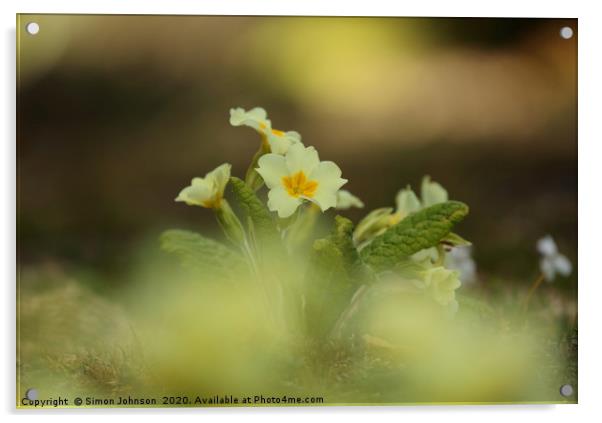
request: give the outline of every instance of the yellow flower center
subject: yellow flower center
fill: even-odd
[[[220,208],[222,197],[218,195],[216,196],[211,198],[200,203],[206,208],[212,209],[216,209]]]
[[[283,185],[289,194],[293,197],[297,198],[301,196],[309,198],[313,197],[318,186],[318,182],[316,181],[308,180],[306,176],[303,171],[299,171],[299,172],[295,174],[290,176],[286,176],[282,177],[282,181]]]
[[[281,137],[285,135],[285,132],[280,130],[275,129],[271,129],[272,134],[277,136]],[[261,122],[260,121],[259,126],[261,130],[265,130],[267,127],[267,125],[263,122]]]

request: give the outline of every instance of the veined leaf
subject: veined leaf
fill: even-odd
[[[183,230],[167,230],[160,236],[161,248],[165,251],[178,255],[184,264],[188,266],[204,270],[209,269],[225,274],[235,269],[240,269],[244,264],[243,258],[236,252],[219,242],[194,232]]]
[[[372,242],[361,251],[361,257],[368,264],[374,268],[379,269],[390,267],[407,257],[424,249],[435,246],[449,234],[455,223],[461,221],[468,213],[468,206],[462,202],[448,201],[443,203],[439,203],[410,215],[381,235],[377,236]]]
[[[236,177],[230,177],[230,185],[237,202],[247,215],[252,225],[252,229],[259,240],[263,242],[272,242],[279,241],[279,234],[276,228],[276,225],[268,209],[256,195],[254,191],[240,179]]]

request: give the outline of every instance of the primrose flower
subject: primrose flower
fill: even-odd
[[[190,185],[181,190],[175,201],[180,202],[184,202],[188,205],[194,205],[214,209],[220,208],[222,202],[224,191],[230,177],[231,165],[227,163],[221,165],[212,171],[206,174],[204,178],[197,177],[193,178]]]
[[[337,198],[336,209],[341,210],[352,208],[350,207],[363,208],[365,204],[357,197],[350,192],[346,190],[339,190],[337,194]]]
[[[230,109],[230,124],[233,126],[247,126],[256,130],[261,136],[263,141],[268,144],[272,153],[283,155],[287,152],[291,145],[301,143],[301,136],[298,132],[292,131],[286,132],[272,128],[271,122],[267,117],[267,113],[263,108],[257,107],[247,111],[241,108]]]
[[[267,118],[267,113],[264,108],[256,107],[246,112],[243,108],[230,108],[230,124],[233,126],[242,126],[240,125],[248,126],[258,131],[272,124]]]
[[[461,283],[458,277],[458,272],[447,269],[441,266],[433,267],[421,272],[423,286],[435,301],[441,305],[447,307],[453,312],[457,311],[458,304],[455,298],[455,290],[461,286]]]
[[[559,253],[556,243],[550,235],[548,235],[537,241],[537,249],[542,256],[540,263],[540,268],[547,282],[551,282],[554,280],[557,273],[561,274],[563,276],[569,276],[572,271],[572,265],[568,258],[562,254]]]
[[[259,167],[255,169],[261,176],[269,189],[268,198],[268,208],[272,211],[277,211],[280,218],[284,218],[292,215],[300,204],[305,200],[313,202],[323,211],[336,206],[337,202],[337,191],[348,181],[341,178],[342,170],[332,161],[320,161],[317,151],[312,147],[305,147],[300,144],[292,144],[285,156],[271,153],[261,156],[258,161]]]

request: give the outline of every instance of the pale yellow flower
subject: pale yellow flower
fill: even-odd
[[[190,185],[181,190],[175,201],[180,202],[184,202],[188,205],[194,205],[209,208],[216,209],[220,207],[223,197],[225,188],[230,178],[231,165],[227,163],[221,165],[212,171],[206,174],[204,178],[197,177],[193,178]]]
[[[409,185],[406,188],[399,191],[396,196],[396,213],[398,216],[398,220],[402,220],[404,218],[408,215],[417,211],[421,209],[421,205],[420,201]]]
[[[258,161],[259,166],[256,170],[261,176],[269,189],[268,198],[268,206],[270,210],[278,212],[279,217],[284,218],[292,215],[300,204],[305,200],[313,202],[323,211],[336,206],[338,190],[348,181],[341,178],[342,170],[332,161],[320,161],[317,151],[312,147],[305,147],[300,144],[292,144],[285,156],[271,153],[263,155]]]
[[[230,109],[230,124],[233,126],[242,126],[240,125],[248,126],[259,132],[264,128],[271,127],[271,124],[267,117],[267,112],[263,108],[257,107],[247,111],[241,108],[234,108]]]
[[[257,107],[247,111],[241,108],[232,108],[230,111],[230,124],[234,126],[247,126],[256,130],[261,136],[263,141],[268,144],[272,153],[283,155],[287,152],[291,145],[301,143],[301,135],[295,131],[287,131],[287,132],[272,128],[271,121],[267,118],[267,113],[263,108]]]
[[[448,201],[448,193],[439,183],[431,181],[430,176],[427,175],[423,177],[421,188],[421,192],[422,208],[426,208],[436,204],[441,203]]]

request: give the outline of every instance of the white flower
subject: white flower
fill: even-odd
[[[216,209],[220,207],[223,197],[224,191],[230,177],[231,165],[227,163],[221,165],[212,171],[206,174],[204,178],[197,177],[192,179],[191,184],[182,190],[174,201],[180,202],[184,202],[188,205],[195,205],[203,207]]]
[[[302,145],[301,140],[301,136],[298,132],[294,131],[289,131],[285,132],[274,129],[270,129],[267,135],[268,144],[269,143],[271,152],[275,154],[284,155],[288,152],[289,148],[293,145],[298,144]]]
[[[322,212],[337,205],[337,191],[348,181],[341,178],[341,170],[334,162],[328,161],[320,162],[317,151],[312,147],[305,147],[300,144],[293,144],[284,157],[277,154],[266,154],[260,157],[256,171],[261,175],[269,189],[268,198],[268,206],[271,211],[277,211],[280,218],[284,218],[292,215],[303,200],[308,200],[319,206]]]
[[[298,132],[292,131],[285,132],[272,128],[271,122],[267,117],[266,111],[263,108],[257,107],[247,111],[241,108],[230,109],[230,124],[234,126],[247,126],[256,130],[261,136],[264,141],[268,143],[271,153],[283,155],[287,152],[291,145],[301,143],[301,136]]]
[[[267,118],[267,114],[264,108],[257,107],[247,111],[241,108],[230,109],[230,124],[233,126],[242,126],[240,125],[248,126],[258,131],[262,128],[271,127],[271,123]]]
[[[426,208],[436,204],[446,202],[448,199],[448,193],[439,183],[431,181],[430,176],[425,176],[422,181],[421,189],[421,193],[422,207]]]
[[[551,236],[548,235],[537,241],[537,249],[542,256],[540,263],[540,268],[547,282],[550,282],[554,280],[557,272],[563,276],[569,276],[572,271],[572,265],[568,258],[562,254],[559,253],[555,242]]]
[[[471,255],[472,248],[469,246],[457,246],[447,253],[445,259],[445,263],[446,267],[459,272],[460,278],[463,283],[472,283],[476,281],[476,264]]]
[[[336,209],[343,210],[351,208],[351,207],[362,208],[364,207],[364,203],[357,197],[350,192],[346,190],[339,190],[337,194],[337,198]]]

